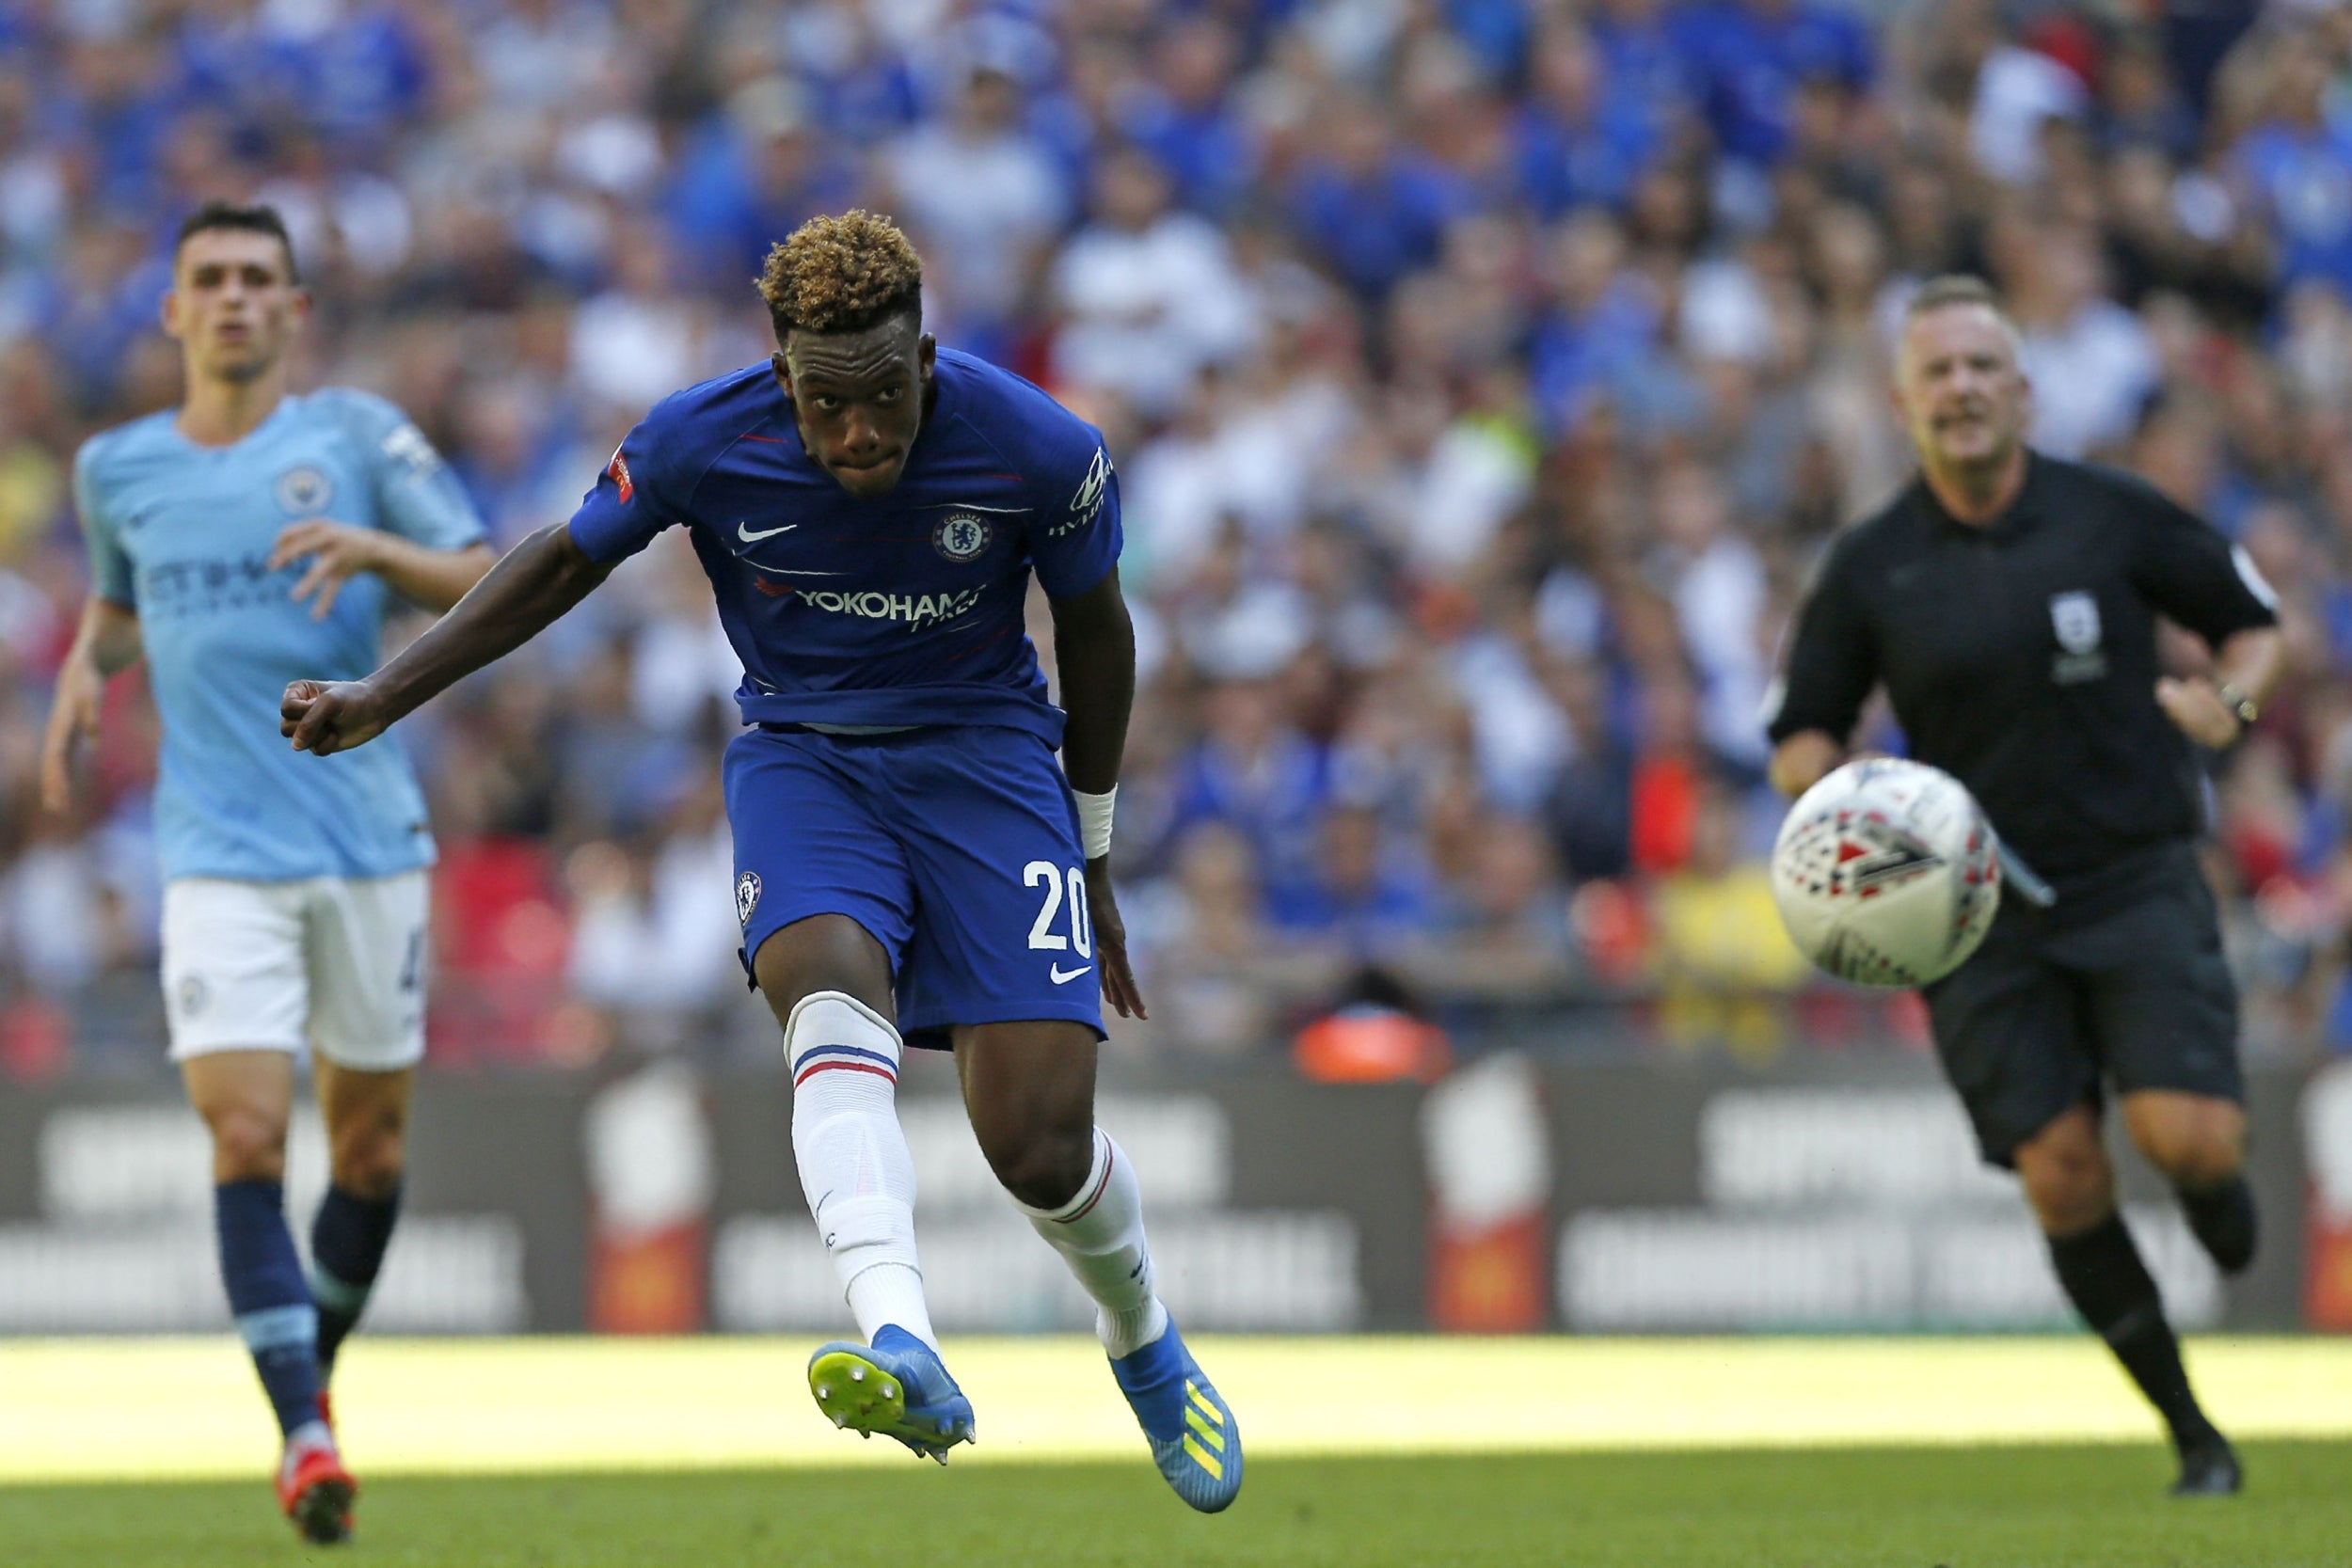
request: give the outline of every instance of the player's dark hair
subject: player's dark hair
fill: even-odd
[[[1914,294],[1905,310],[1906,321],[1943,308],[1963,305],[1982,306],[2006,318],[2007,313],[1995,290],[1984,278],[1969,274],[1946,274],[1931,278]]]
[[[203,204],[182,222],[176,235],[173,249],[174,260],[189,239],[198,233],[215,230],[242,230],[264,234],[278,239],[286,258],[289,282],[299,283],[300,277],[290,234],[278,211],[266,204],[241,206],[217,198]]]
[[[812,218],[770,250],[757,288],[768,306],[778,344],[793,330],[823,334],[859,333],[905,313],[920,318],[921,259],[906,237],[889,219],[860,209]]]

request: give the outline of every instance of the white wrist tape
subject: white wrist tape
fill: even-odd
[[[1116,784],[1110,790],[1098,794],[1073,790],[1084,858],[1089,862],[1106,855],[1110,846],[1117,791]]]

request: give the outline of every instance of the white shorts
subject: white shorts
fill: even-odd
[[[162,971],[173,1060],[234,1049],[300,1052],[307,1043],[338,1065],[373,1072],[412,1068],[423,1055],[424,958],[429,884],[421,868],[380,879],[319,878],[283,882],[196,878],[174,879],[165,888],[162,915]]]

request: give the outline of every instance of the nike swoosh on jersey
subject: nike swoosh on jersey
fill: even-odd
[[[1063,985],[1091,972],[1093,965],[1086,966],[1065,973],[1057,963],[1050,968],[1050,977],[1055,985]]]
[[[745,543],[755,542],[797,528],[797,524],[783,525],[779,527],[756,531],[749,530],[748,520],[739,521],[739,538]]]

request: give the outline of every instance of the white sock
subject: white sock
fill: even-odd
[[[315,1419],[302,1424],[285,1437],[284,1457],[286,1467],[290,1470],[294,1461],[301,1454],[315,1449],[336,1450],[337,1447],[331,1429],[322,1420]]]
[[[846,993],[825,990],[805,996],[791,1011],[785,1035],[793,1083],[792,1140],[803,1191],[861,1333],[869,1343],[882,1326],[894,1323],[937,1349],[937,1338],[929,1317],[915,1244],[913,1213],[915,1186],[913,1161],[895,1111],[895,1086],[904,1045],[893,1025]]]
[[[1152,1270],[1144,1231],[1139,1183],[1128,1158],[1099,1126],[1093,1132],[1093,1164],[1076,1196],[1058,1209],[1044,1212],[1016,1203],[1041,1236],[1054,1246],[1098,1306],[1097,1333],[1110,1357],[1120,1359],[1161,1337],[1168,1327],[1168,1313],[1155,1294]]]

